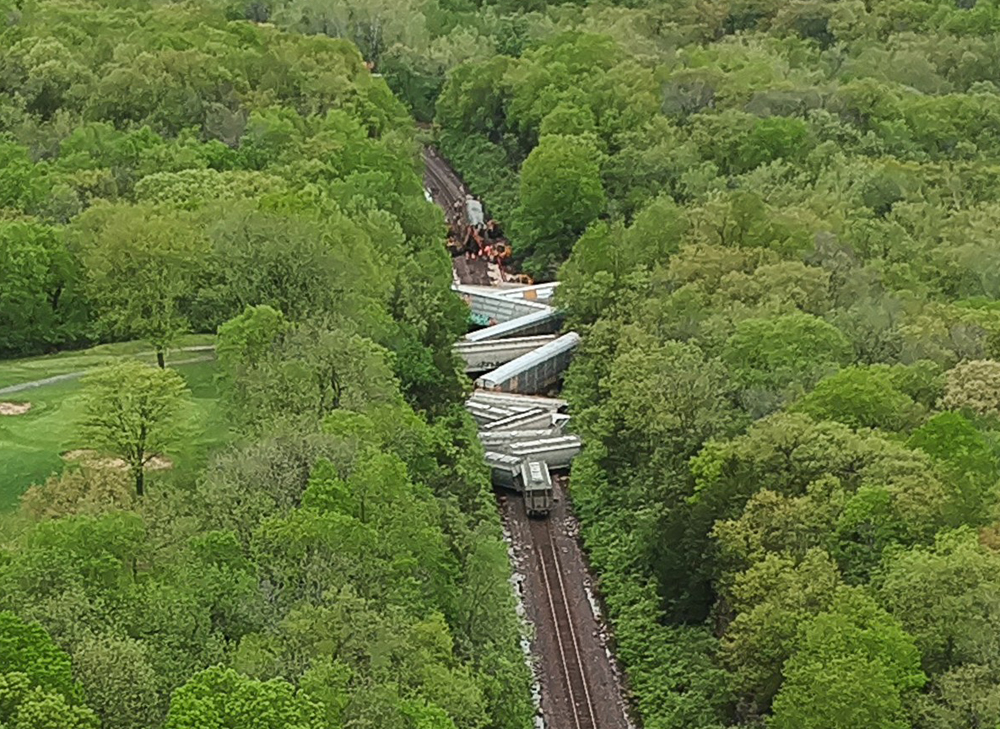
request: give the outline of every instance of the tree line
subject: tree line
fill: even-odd
[[[140,338],[160,355],[159,368],[128,359],[84,378],[81,434],[102,458],[73,466],[28,490],[0,533],[0,724],[18,729],[243,726],[308,729],[527,729],[534,719],[506,553],[473,424],[462,408],[463,376],[449,348],[466,327],[466,312],[451,291],[442,214],[423,198],[416,132],[406,110],[348,41],[306,36],[227,17],[223,8],[172,4],[0,3],[0,346],[4,354],[30,353],[100,341]],[[150,461],[181,440],[187,387],[166,356],[178,334],[217,331],[218,408],[237,437],[198,473],[170,480],[152,476]]]

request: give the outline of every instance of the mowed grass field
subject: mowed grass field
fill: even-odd
[[[78,423],[81,413],[83,383],[80,377],[26,389],[12,394],[0,394],[0,402],[31,403],[31,410],[21,415],[0,415],[0,512],[16,506],[19,496],[32,484],[44,482],[47,477],[62,470],[66,464],[60,455],[66,451],[89,446],[79,438]],[[171,456],[176,466],[171,470],[150,473],[150,487],[155,487],[156,480],[181,478],[190,475],[205,464],[211,450],[228,442],[231,434],[217,407],[216,365],[211,352],[174,351],[166,358],[187,381],[192,394],[191,403],[184,414],[185,437]],[[90,370],[119,357],[136,356],[151,363],[156,360],[140,342],[117,345],[108,345],[78,352],[0,362],[0,388],[55,376]],[[198,346],[212,343],[212,337],[199,337],[182,342],[180,346]]]

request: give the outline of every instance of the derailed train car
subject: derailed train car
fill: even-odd
[[[491,476],[494,486],[516,491],[521,494],[525,504],[526,511],[529,516],[547,516],[551,511],[554,501],[554,492],[552,479],[547,464],[543,461],[526,460],[504,453],[493,451],[486,451],[485,458],[491,469]]]
[[[553,437],[561,435],[561,429],[553,427],[537,429],[492,431],[482,432],[478,434],[479,439],[485,448],[499,452],[505,452],[515,443]]]
[[[511,332],[495,339],[485,338],[479,342],[466,340],[455,347],[464,357],[468,371],[483,362],[514,354],[517,348],[540,344],[484,374],[475,381],[477,389],[465,406],[476,418],[494,486],[521,492],[528,516],[544,516],[550,513],[555,498],[551,470],[566,469],[581,449],[579,437],[562,435],[562,427],[570,417],[563,412],[567,402],[554,398],[538,397],[557,385],[581,339],[577,333],[570,332],[550,341],[543,337],[509,339]],[[474,311],[490,314],[499,320],[519,314],[510,304],[516,302],[530,307],[532,296],[504,301],[494,294],[468,290],[464,291]],[[517,334],[525,333],[518,327]]]
[[[539,335],[537,336],[521,337],[496,340],[488,340],[481,342],[460,341],[453,345],[453,350],[458,357],[463,360],[466,373],[485,373],[519,357],[523,356],[556,339],[556,335]]]
[[[483,287],[463,285],[456,285],[452,287],[470,307],[471,313],[497,323],[508,322],[524,316],[543,313],[548,314],[553,311],[551,307],[529,300],[508,298],[493,292]]]
[[[506,417],[486,423],[480,426],[480,432],[495,432],[505,430],[540,429],[552,427],[554,414],[541,408],[532,408],[522,412],[518,412]]]
[[[580,341],[580,336],[573,331],[527,354],[517,358],[476,379],[476,387],[488,391],[513,392],[524,394],[539,394],[545,392],[557,384],[563,372],[567,368],[573,353]]]
[[[516,414],[521,411],[486,403],[469,400],[466,403],[466,409],[473,417],[480,427],[496,421]]]
[[[521,459],[509,454],[490,450],[486,450],[484,459],[491,470],[491,479],[494,486],[505,488],[521,492]]]
[[[566,435],[512,443],[507,450],[512,456],[522,460],[543,462],[552,470],[561,470],[569,468],[573,460],[579,453],[582,447],[582,440],[577,435]]]
[[[475,390],[466,403],[477,403],[483,405],[522,410],[537,407],[549,410],[553,412],[562,412],[567,408],[568,404],[566,400],[556,398],[479,390]]]
[[[471,332],[465,336],[465,341],[472,342],[479,342],[495,340],[518,336],[528,336],[554,333],[558,329],[563,316],[553,308],[544,307],[539,310]],[[486,322],[491,319],[487,316],[481,315]]]

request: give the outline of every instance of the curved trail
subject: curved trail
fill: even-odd
[[[82,377],[96,368],[92,367],[85,369],[11,385],[0,388],[0,396],[8,395],[61,382],[77,379]],[[210,355],[169,362],[170,366],[191,364],[213,359],[215,355]],[[207,351],[215,351],[215,345],[199,345],[174,351],[192,352]],[[153,352],[146,352],[136,356],[146,356],[156,354]]]

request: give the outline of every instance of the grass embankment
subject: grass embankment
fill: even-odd
[[[22,415],[0,416],[0,512],[13,507],[22,493],[32,484],[42,482],[50,475],[61,471],[66,465],[60,454],[68,450],[88,447],[79,437],[77,424],[81,411],[82,382],[79,377],[0,396],[0,401],[31,403],[31,409]],[[231,435],[216,405],[218,395],[214,377],[216,363],[208,352],[172,351],[166,361],[180,362],[175,367],[185,378],[192,392],[192,402],[187,415],[187,436],[172,457],[176,467],[170,471],[150,474],[150,479],[177,478],[190,473],[204,465],[210,451],[228,441]],[[102,365],[117,357],[132,356],[153,363],[155,358],[144,343],[131,342],[48,356],[0,362],[0,388],[56,376],[86,371]],[[211,345],[213,337],[185,337],[178,347]]]

